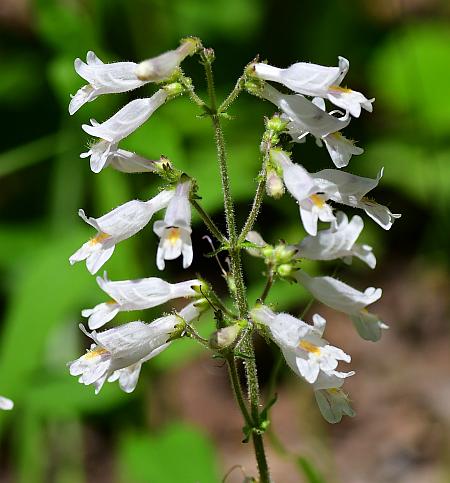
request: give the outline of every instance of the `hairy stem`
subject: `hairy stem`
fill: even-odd
[[[266,283],[262,293],[260,297],[261,302],[264,303],[269,293],[274,281],[274,273],[272,267],[270,267],[269,270],[269,274],[268,274]]]
[[[248,320],[248,311],[246,291],[242,269],[240,250],[236,227],[233,201],[231,191],[224,137],[219,114],[216,107],[216,100],[211,62],[206,54],[203,57],[211,105],[210,114],[214,129],[224,201],[225,214],[227,226],[231,269],[235,287],[233,294],[240,318]],[[252,330],[242,342],[244,351],[248,357],[244,362],[247,382],[250,406],[250,417],[243,401],[236,396],[245,421],[252,423],[247,427],[252,428],[252,437],[258,468],[261,483],[269,483],[270,479],[262,435],[260,430],[259,395],[259,389],[252,337]],[[235,392],[238,386],[232,381]]]
[[[202,109],[208,113],[209,109],[205,102],[196,94],[194,86],[191,79],[183,74],[180,74],[179,79],[180,82],[185,88],[190,99],[197,105]]]
[[[247,427],[251,428],[253,425],[252,420],[248,411],[244,398],[241,385],[238,374],[237,369],[236,361],[233,356],[227,358],[229,373],[233,390],[237,401],[245,421]]]
[[[264,196],[265,189],[266,185],[266,168],[268,160],[270,156],[271,143],[266,140],[263,159],[261,168],[260,172],[258,176],[258,183],[255,196],[253,202],[251,210],[246,221],[239,237],[239,243],[244,242],[247,235],[252,229],[255,222],[259,213]]]
[[[237,81],[234,88],[231,92],[218,108],[218,112],[221,113],[226,111],[230,106],[237,98],[242,91],[244,86],[244,76],[241,76]]]

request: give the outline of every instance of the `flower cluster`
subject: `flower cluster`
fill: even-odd
[[[355,256],[372,268],[377,264],[371,246],[356,243],[364,225],[363,219],[358,214],[349,219],[344,212],[336,210],[330,203],[361,209],[383,229],[388,230],[400,215],[392,213],[389,209],[366,196],[379,184],[383,170],[373,179],[350,174],[339,169],[324,169],[310,174],[301,164],[293,162],[291,155],[282,142],[283,136],[290,142],[304,142],[308,134],[312,135],[319,146],[325,145],[335,166],[339,168],[347,166],[352,156],[361,154],[363,150],[341,134],[341,130],[347,126],[353,117],[359,117],[362,109],[371,112],[373,99],[367,99],[363,94],[340,86],[349,68],[348,60],[340,56],[337,68],[299,62],[283,70],[264,63],[251,64],[248,68],[249,78],[246,90],[275,104],[280,112],[267,122],[269,134],[260,147],[267,152],[266,167],[266,190],[268,195],[278,199],[287,191],[297,202],[303,227],[307,234],[299,243],[290,245],[283,242],[275,246],[266,243],[259,233],[250,230],[246,238],[250,245],[246,250],[251,254],[265,259],[272,276],[289,279],[302,285],[317,300],[332,308],[349,316],[361,337],[376,342],[381,336],[382,330],[388,327],[377,315],[368,311],[366,307],[381,298],[382,289],[370,287],[362,292],[331,276],[311,276],[298,266],[302,260],[332,260],[341,259],[348,264]],[[288,364],[294,372],[313,386],[318,404],[325,418],[331,422],[339,421],[343,414],[354,414],[341,387],[345,378],[355,373],[351,372],[342,373],[335,370],[339,360],[350,362],[350,357],[341,350],[329,345],[322,337],[326,321],[317,314],[313,316],[313,326],[284,313],[276,313],[262,304],[254,308],[251,314],[256,323],[266,327],[270,336],[281,349]],[[292,94],[284,94],[267,82],[279,83],[291,90]],[[343,110],[326,111],[326,100]],[[318,230],[319,221],[328,223],[328,227]]]
[[[151,97],[132,100],[110,118],[102,123],[92,120],[90,125],[82,125],[83,130],[98,139],[81,157],[90,157],[90,169],[96,174],[108,166],[125,173],[157,173],[169,182],[157,195],[148,200],[130,200],[98,218],[88,217],[83,210],[79,210],[80,217],[98,232],[70,257],[70,264],[85,260],[88,271],[94,275],[113,255],[116,245],[143,230],[156,212],[165,210],[164,218],[154,223],[153,230],[160,240],[157,252],[156,266],[163,271],[166,261],[183,257],[183,268],[187,268],[192,264],[191,221],[190,198],[194,188],[191,180],[177,172],[166,158],[155,161],[146,159],[135,153],[119,148],[119,143],[143,124],[163,104],[182,92],[182,86],[176,80],[180,63],[199,48],[199,39],[189,38],[182,40],[179,48],[140,63],[120,62],[105,64],[92,52],[88,52],[86,64],[79,59],[75,60],[75,71],[88,82],[71,99],[68,113],[73,114],[86,103],[104,94],[126,92],[151,82],[159,84],[159,89]],[[202,295],[209,291],[205,282],[195,279],[172,284],[160,278],[153,277],[134,280],[110,281],[105,272],[103,277],[97,277],[98,286],[109,296],[108,300],[82,312],[82,316],[87,318],[90,333],[80,324],[81,329],[93,342],[87,353],[69,364],[70,374],[80,377],[78,382],[88,385],[92,384],[98,394],[105,381],[117,381],[125,392],[133,391],[137,383],[142,364],[168,347],[175,338],[180,337],[207,306]],[[119,312],[148,309],[179,298],[192,299],[190,303],[178,312],[165,315],[149,323],[135,321],[100,332],[95,331],[112,320]]]
[[[89,351],[69,364],[70,374],[78,377],[80,383],[94,386],[97,394],[106,381],[117,381],[124,392],[132,392],[136,386],[142,365],[168,347],[175,339],[185,336],[191,337],[226,360],[239,404],[253,437],[262,433],[267,424],[265,412],[258,413],[259,401],[251,335],[256,331],[278,344],[289,367],[312,387],[322,414],[330,422],[337,422],[345,415],[353,416],[354,412],[341,386],[354,371],[342,372],[337,365],[351,362],[350,356],[323,338],[326,322],[318,313],[312,316],[312,324],[288,314],[275,311],[264,302],[275,279],[285,279],[303,286],[314,298],[335,310],[348,315],[362,339],[377,341],[388,325],[366,308],[381,297],[382,289],[370,287],[362,292],[333,277],[309,275],[301,266],[301,260],[341,260],[350,264],[354,256],[374,269],[377,261],[371,247],[357,242],[364,226],[363,218],[356,213],[350,218],[342,211],[337,211],[336,205],[358,209],[387,231],[399,216],[367,196],[381,182],[382,169],[373,180],[342,171],[353,155],[359,155],[364,151],[340,133],[363,110],[371,112],[373,100],[341,85],[350,63],[341,56],[337,68],[299,62],[283,70],[261,62],[249,64],[233,90],[221,105],[217,106],[212,78],[213,51],[202,47],[199,39],[187,38],[176,49],[140,63],[124,62],[105,64],[90,51],[86,62],[76,59],[75,70],[88,82],[72,98],[68,111],[73,114],[84,104],[104,94],[128,92],[148,83],[158,83],[158,90],[151,97],[133,99],[103,124],[93,120],[82,129],[97,139],[81,157],[90,157],[90,169],[97,174],[107,166],[125,173],[151,173],[161,176],[165,183],[154,197],[148,200],[130,200],[98,218],[89,217],[80,209],[79,216],[97,232],[70,257],[71,264],[84,260],[91,275],[97,273],[113,254],[116,245],[143,230],[157,212],[164,211],[163,218],[154,222],[153,230],[159,239],[156,258],[156,267],[163,272],[167,262],[182,257],[182,268],[189,268],[193,260],[191,205],[221,246],[213,252],[227,281],[234,307],[219,298],[201,277],[172,284],[156,277],[111,282],[106,273],[96,281],[109,298],[82,312],[91,333],[81,324],[81,329],[92,341]],[[227,234],[223,233],[198,203],[197,186],[195,179],[176,169],[168,159],[150,160],[119,147],[120,142],[147,121],[159,107],[181,94],[186,94],[213,122],[223,188]],[[274,104],[280,111],[267,121],[261,144],[262,165],[252,209],[240,233],[237,229],[230,190],[221,120],[227,117],[226,110],[244,89]],[[253,228],[265,193],[278,200],[287,191],[295,199],[306,236],[296,243],[268,244]],[[266,287],[257,304],[249,307],[241,266],[242,249],[266,261],[268,277]],[[311,173],[294,161],[289,150],[292,143],[304,142],[309,133],[320,147],[324,144],[337,169],[324,169]],[[178,312],[165,314],[151,322],[135,321],[97,332],[120,312],[148,309],[179,298],[191,300]],[[186,57],[198,53],[206,69],[210,106],[197,95],[191,79],[185,76],[179,65]],[[191,325],[209,305],[214,308],[217,330],[206,340]],[[237,373],[236,360],[244,357],[251,409],[247,411]],[[218,254],[225,250],[229,253],[229,273],[221,266]],[[280,83],[293,92],[285,95],[268,82]],[[327,102],[337,107],[327,112]]]

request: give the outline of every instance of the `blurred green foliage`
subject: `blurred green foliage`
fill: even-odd
[[[448,69],[450,62],[450,34],[437,9],[423,22],[408,12],[388,22],[374,16],[364,2],[352,2],[351,10],[336,0],[323,9],[319,5],[257,0],[172,0],[103,0],[79,1],[38,0],[30,2],[28,14],[16,23],[3,18],[0,28],[1,48],[0,104],[4,121],[0,151],[1,201],[0,256],[3,322],[0,328],[0,393],[13,398],[17,405],[13,413],[0,412],[0,431],[10,443],[8,452],[16,482],[86,482],[85,422],[100,420],[113,434],[110,448],[113,471],[125,482],[218,482],[220,474],[211,440],[198,429],[179,424],[148,429],[145,414],[154,396],[151,377],[168,371],[199,355],[199,348],[188,341],[179,342],[146,367],[135,394],[125,395],[114,385],[107,385],[98,396],[67,375],[66,362],[77,357],[88,343],[77,330],[81,309],[100,302],[104,296],[82,264],[69,268],[68,257],[92,233],[75,214],[80,206],[95,217],[134,197],[148,197],[157,190],[153,178],[128,176],[108,170],[93,176],[86,161],[78,158],[88,140],[79,127],[90,118],[105,119],[135,93],[101,97],[70,118],[67,112],[68,97],[83,83],[73,71],[73,60],[93,49],[104,61],[147,58],[176,46],[180,37],[190,34],[200,36],[206,45],[216,48],[219,93],[226,94],[246,63],[257,54],[280,66],[299,59],[333,65],[340,54],[351,60],[348,84],[378,98],[374,113],[352,123],[349,130],[367,151],[349,165],[356,174],[373,176],[382,165],[386,171],[378,197],[382,203],[392,199],[392,210],[420,220],[421,230],[407,223],[397,223],[388,236],[368,220],[365,242],[376,243],[376,254],[401,252],[405,256],[428,256],[448,264],[450,180]],[[123,146],[153,159],[165,154],[179,167],[198,179],[203,206],[223,225],[222,204],[211,126],[184,97],[165,105],[147,124],[124,141]],[[259,165],[259,140],[263,130],[263,116],[273,113],[273,107],[244,95],[231,110],[236,119],[226,125],[233,190],[241,221],[249,209]],[[154,276],[155,237],[148,228],[142,237],[123,242],[106,266],[112,279]],[[295,243],[302,234],[292,199],[269,202],[262,212],[260,227],[269,243],[281,238]],[[299,310],[308,299],[294,287],[283,283],[275,287],[269,300]],[[294,151],[310,170],[329,166],[328,155],[310,142]],[[251,300],[256,300],[262,289],[259,261],[247,259]],[[301,457],[298,467],[310,483],[322,481],[312,463]],[[197,235],[195,271],[212,265],[200,255],[210,248],[199,239],[203,233]],[[185,67],[200,89],[205,89],[199,64],[187,59]],[[172,279],[180,278],[177,262],[170,265]],[[213,325],[210,320],[203,329],[207,334]],[[150,311],[142,316],[148,319],[158,312]],[[130,313],[117,320],[133,320]],[[0,454],[0,469],[7,458]]]

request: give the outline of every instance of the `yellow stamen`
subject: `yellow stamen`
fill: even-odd
[[[92,359],[102,355],[108,352],[107,350],[101,347],[98,347],[94,349],[87,352],[84,356],[85,359]]]
[[[351,93],[352,91],[351,89],[342,87],[341,86],[333,85],[329,87],[329,90],[340,93]]]
[[[113,299],[111,299],[107,301],[106,304],[112,304],[110,305],[114,304],[117,304],[117,301]]]
[[[110,235],[106,233],[101,232],[95,237],[90,240],[90,243],[94,245],[100,243],[110,237]]]
[[[176,227],[173,227],[169,229],[166,239],[168,240],[170,244],[175,245],[178,241],[180,238],[180,229]]]
[[[310,196],[310,200],[314,203],[313,204],[319,208],[323,208],[325,205],[325,201],[318,195],[314,194]]]
[[[340,390],[337,388],[328,388],[327,391],[328,392],[333,395],[339,394]]]
[[[299,344],[299,346],[300,348],[305,350],[306,351],[314,354],[319,355],[321,351],[321,349],[313,344],[305,340],[301,340]]]

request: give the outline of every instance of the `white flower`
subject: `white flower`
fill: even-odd
[[[113,116],[101,124],[91,118],[91,125],[82,124],[82,127],[84,131],[93,136],[100,138],[99,142],[93,144],[88,151],[79,155],[82,157],[91,157],[91,168],[93,172],[98,173],[107,165],[109,159],[117,155],[119,151],[117,146],[119,142],[133,132],[147,120],[157,108],[161,106],[167,99],[167,94],[165,90],[161,89],[150,98],[136,99],[128,103]]]
[[[271,160],[278,164],[283,172],[283,179],[286,187],[299,204],[301,219],[308,234],[315,236],[317,232],[317,221],[333,221],[334,217],[331,207],[325,202],[329,200],[353,207],[362,209],[376,222],[384,229],[390,229],[395,219],[400,217],[400,214],[394,214],[386,207],[368,199],[365,195],[371,190],[376,187],[383,174],[383,168],[375,179],[358,176],[342,171],[334,169],[325,169],[315,173],[308,173],[301,165],[293,163],[287,153],[278,149],[271,149]]]
[[[188,323],[200,314],[200,310],[195,307],[195,303],[191,303],[186,308],[181,310],[178,316],[173,314],[159,318],[149,324],[139,321],[132,322],[101,332],[93,331],[89,333],[80,325],[81,330],[94,341],[89,351],[78,359],[68,364],[71,375],[79,376],[79,382],[86,385],[94,384],[96,394],[99,392],[105,381],[109,379],[113,381],[118,380],[121,387],[125,392],[132,392],[136,385],[142,363],[157,355],[170,345],[169,337],[180,322],[179,315]]]
[[[75,95],[73,96],[69,105],[69,114],[73,114],[86,103],[92,101],[102,94],[117,93],[125,92],[139,87],[149,82],[138,78],[135,72],[138,64],[131,62],[120,62],[105,64],[96,56],[94,52],[90,51],[87,54],[87,64],[78,58],[74,61],[74,66],[77,73],[89,83],[79,89]]]
[[[185,38],[177,49],[166,52],[156,57],[144,61],[139,64],[136,69],[135,72],[138,78],[144,81],[160,82],[170,77],[175,70],[186,57],[195,53],[199,46],[199,40],[195,38]]]
[[[0,410],[12,410],[14,406],[14,405],[13,401],[7,398],[0,396]]]
[[[251,317],[258,322],[267,326],[275,342],[281,349],[288,365],[292,370],[311,384],[315,383],[320,373],[332,375],[342,379],[351,376],[354,372],[346,373],[335,371],[339,361],[351,362],[351,357],[338,348],[330,345],[322,337],[326,322],[319,314],[313,316],[314,327],[286,313],[276,313],[265,306],[257,306],[251,312]]]
[[[119,171],[127,173],[156,172],[156,165],[159,161],[149,160],[129,151],[119,148],[117,143],[111,144],[109,141],[101,140],[92,144],[87,152],[80,154],[81,158],[90,157],[90,165],[91,169],[94,173],[98,173],[105,167],[110,166]]]
[[[123,311],[142,310],[157,306],[177,298],[199,296],[194,288],[202,285],[201,281],[197,279],[171,284],[159,278],[153,277],[134,280],[116,281],[110,281],[105,271],[104,277],[97,277],[97,282],[101,289],[108,294],[112,299],[108,302],[99,304],[92,309],[86,309],[82,311],[82,317],[89,317],[88,324],[90,329],[97,329],[113,319],[118,312]]]
[[[96,236],[87,242],[69,258],[71,264],[84,260],[86,260],[86,265],[90,273],[95,274],[107,260],[112,256],[116,244],[134,235],[147,225],[155,212],[167,207],[174,194],[174,190],[165,190],[153,198],[147,201],[132,200],[116,208],[110,212],[97,219],[86,216],[83,210],[79,210],[79,216],[87,223],[97,229],[98,232]]]
[[[74,62],[76,72],[89,83],[79,89],[72,98],[69,107],[69,114],[73,114],[86,103],[92,101],[102,94],[121,93],[135,89],[150,82],[159,82],[169,78],[172,73],[187,56],[192,54],[198,49],[198,40],[193,38],[183,39],[181,44],[177,49],[169,51],[139,64],[132,62],[120,62],[105,64],[91,51],[87,53],[87,64],[78,58]]]
[[[358,176],[342,171],[331,169],[325,169],[312,174],[316,184],[321,190],[327,192],[329,198],[333,201],[353,207],[363,209],[369,217],[370,217],[385,230],[390,229],[395,219],[401,218],[401,214],[393,214],[387,207],[367,198],[365,195],[377,186],[383,174],[383,167],[375,179]]]
[[[321,373],[316,381],[313,385],[316,400],[322,415],[328,422],[333,424],[341,421],[343,414],[352,417],[356,415],[350,404],[348,397],[341,388],[344,382],[344,380],[333,375],[328,375],[324,373]]]
[[[271,149],[271,159],[281,167],[283,172],[283,180],[287,189],[297,201],[300,210],[300,214],[304,227],[308,234],[315,236],[317,232],[317,226],[318,220],[329,222],[334,220],[332,209],[326,202],[328,198],[324,193],[324,190],[316,184],[315,180],[301,165],[292,163],[288,155],[283,150]]]
[[[91,125],[82,124],[83,130],[92,136],[105,140],[111,143],[116,143],[123,139],[133,132],[147,120],[153,113],[157,109],[167,100],[167,93],[164,89],[160,89],[152,96],[148,98],[141,98],[133,100],[128,103],[115,114],[101,124],[91,119]]]
[[[288,68],[284,69],[277,68],[263,63],[258,63],[254,66],[256,75],[261,79],[280,83],[292,90],[301,94],[320,97],[330,100],[333,104],[346,110],[354,117],[359,117],[362,108],[372,113],[372,103],[374,99],[368,99],[361,93],[350,89],[339,86],[349,69],[349,61],[343,57],[339,57],[339,67],[326,67],[320,65],[300,62],[292,65]]]
[[[339,131],[325,135],[321,138],[316,138],[316,142],[318,146],[322,146],[322,141],[324,142],[328,152],[336,168],[342,168],[348,165],[352,156],[362,154],[365,150],[355,145],[354,141],[348,139]],[[295,132],[295,126],[292,122],[288,124],[288,130],[294,141],[298,142],[297,140],[298,136],[303,134]],[[319,97],[315,97],[312,101],[316,106],[325,111],[325,101]]]
[[[165,215],[164,220],[159,220],[154,223],[153,230],[160,238],[157,254],[157,266],[160,270],[164,270],[165,266],[165,260],[173,260],[183,255],[183,268],[187,268],[191,265],[193,258],[193,252],[191,238],[191,209],[189,199],[191,184],[190,180],[177,185],[175,193],[168,206]]]
[[[311,277],[302,270],[295,273],[295,277],[316,299],[334,309],[349,315],[361,337],[367,340],[376,341],[380,339],[381,335],[381,330],[389,327],[380,320],[378,316],[367,311],[366,307],[381,298],[382,292],[381,288],[368,287],[363,293],[346,284],[334,278],[328,276],[322,277]]]
[[[298,258],[304,258],[312,260],[331,260],[339,258],[343,258],[345,262],[350,263],[353,256],[360,258],[372,268],[376,267],[376,259],[370,246],[355,243],[364,226],[363,219],[355,214],[349,223],[346,213],[338,212],[336,216],[336,220],[332,222],[329,229],[319,231],[316,236],[306,236],[299,245],[294,246],[298,251]]]
[[[310,133],[315,137],[320,139],[329,134],[339,131],[347,126],[351,120],[348,115],[338,118],[328,113],[301,95],[293,95],[283,94],[268,84],[265,84],[261,94],[265,98],[279,107],[290,122],[289,129],[298,133],[298,137],[302,138]]]
[[[341,168],[347,166],[350,160],[352,155],[359,155],[363,153],[363,149],[355,145],[353,141],[344,136],[339,131],[334,133],[331,133],[323,137],[322,139],[330,155],[330,156],[336,167]]]

